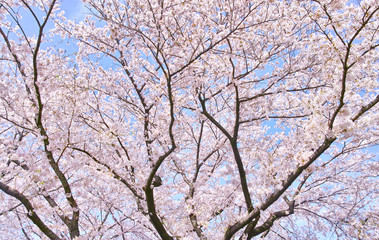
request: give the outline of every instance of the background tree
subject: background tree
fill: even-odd
[[[299,1],[187,0],[131,0],[125,1],[83,0],[89,11],[83,21],[66,20],[56,0],[0,0],[1,29],[0,127],[1,191],[0,234],[3,238],[52,239],[250,239],[257,237],[272,239],[317,239],[324,235],[344,239],[378,239],[378,161],[374,153],[378,143],[378,89],[379,3],[375,1]],[[35,29],[29,30],[21,17],[28,15],[34,22]],[[58,42],[63,39],[75,47],[62,47]]]

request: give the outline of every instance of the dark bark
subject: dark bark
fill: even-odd
[[[11,188],[5,184],[1,182],[0,183],[0,189],[5,193],[15,198],[20,201],[27,210],[28,211],[27,216],[49,239],[54,240],[60,240],[60,238],[47,226],[44,223],[35,211],[34,207],[32,205],[28,199],[21,193],[16,190]]]

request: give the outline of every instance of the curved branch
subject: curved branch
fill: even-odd
[[[350,119],[354,122],[361,116],[370,109],[374,106],[379,102],[379,94],[375,99],[368,104],[362,107],[355,116]]]
[[[202,109],[202,113],[227,137],[231,145],[236,163],[238,168],[241,185],[245,200],[246,205],[249,212],[253,210],[253,207],[246,179],[246,175],[242,161],[238,148],[237,143],[239,123],[239,110],[240,100],[238,94],[238,88],[236,87],[236,120],[234,128],[233,136],[215,119],[209,113],[206,108],[205,100],[199,95],[199,100],[201,104]]]
[[[140,195],[138,193],[129,183],[114,170],[108,165],[107,164],[102,162],[99,160],[86,150],[75,147],[72,148],[72,149],[83,153],[85,154],[98,164],[103,166],[109,170],[113,175],[113,177],[123,183],[133,194],[133,195],[139,199],[143,199],[144,198]]]
[[[173,239],[167,232],[162,222],[159,218],[156,211],[153,188],[152,186],[155,175],[165,159],[176,149],[176,145],[173,133],[173,127],[175,119],[174,114],[174,104],[172,92],[171,78],[172,77],[168,76],[167,81],[168,95],[170,106],[170,122],[168,132],[170,138],[171,144],[169,150],[159,157],[157,161],[153,166],[146,183],[144,187],[149,216],[152,223],[159,234],[163,240],[171,240]]]
[[[253,237],[258,235],[266,231],[270,230],[276,220],[280,219],[280,218],[288,216],[294,213],[295,201],[288,201],[288,200],[285,196],[284,199],[288,205],[288,209],[287,210],[283,210],[272,213],[270,216],[262,225],[258,227],[253,229],[252,231],[248,233],[248,235],[247,239],[249,240]]]
[[[52,240],[59,240],[62,238],[60,238],[47,226],[45,224],[40,218],[37,213],[36,213],[34,208],[28,199],[23,194],[16,190],[1,182],[0,183],[0,189],[5,193],[15,198],[21,202],[25,207],[28,211],[27,216],[46,236]]]

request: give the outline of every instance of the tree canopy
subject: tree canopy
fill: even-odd
[[[86,10],[80,19],[67,19],[57,0],[0,0],[0,239],[7,239],[226,239],[251,239],[260,237],[270,239],[378,239],[379,207],[379,162],[377,156],[379,137],[379,0],[315,0],[252,1],[240,0],[82,0]]]

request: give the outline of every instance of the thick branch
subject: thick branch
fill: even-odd
[[[289,216],[290,215],[294,213],[295,201],[293,201],[289,202],[286,197],[284,198],[287,203],[289,208],[286,210],[279,211],[272,213],[268,219],[260,226],[256,228],[254,228],[250,233],[249,231],[247,239],[249,240],[253,237],[258,235],[264,232],[269,230],[273,225],[275,221],[283,217]]]
[[[246,216],[234,224],[228,227],[226,231],[224,236],[224,240],[228,240],[232,238],[234,234],[251,222],[253,220],[259,217],[260,215],[260,209],[258,208],[256,208],[252,211]]]
[[[236,120],[234,128],[233,136],[215,119],[210,115],[206,108],[205,100],[199,95],[199,99],[202,107],[202,112],[220,131],[224,133],[229,140],[232,147],[233,152],[235,160],[239,173],[241,185],[242,190],[244,195],[245,201],[248,211],[252,211],[253,207],[246,179],[246,175],[242,161],[238,148],[237,143],[239,123],[239,106],[240,102],[239,101],[237,87],[236,89]]]
[[[229,239],[238,231],[244,227],[248,224],[254,219],[259,216],[260,211],[264,211],[265,210],[279,199],[279,198],[292,184],[301,174],[304,170],[308,168],[319,156],[325,152],[336,139],[335,136],[331,138],[325,138],[323,144],[318,148],[304,165],[300,166],[288,176],[287,180],[283,181],[282,188],[276,191],[270,195],[262,205],[258,208],[256,208],[245,217],[233,225],[229,226],[224,236],[224,240]],[[250,230],[253,231],[255,230]]]
[[[379,102],[379,94],[375,99],[365,106],[363,106],[355,116],[350,119],[354,122],[355,121],[366,112],[374,106]]]
[[[62,185],[65,192],[66,198],[70,205],[73,210],[72,214],[73,214],[69,228],[71,238],[74,238],[80,235],[78,223],[79,219],[79,209],[77,204],[72,194],[71,188],[66,177],[60,169],[57,163],[54,158],[52,152],[48,148],[49,143],[49,139],[46,131],[43,125],[42,121],[43,105],[40,90],[38,84],[38,69],[37,58],[38,54],[42,41],[44,27],[45,27],[51,14],[55,4],[57,0],[53,0],[50,5],[46,16],[45,17],[44,21],[40,26],[39,33],[37,38],[37,42],[33,54],[33,79],[35,92],[37,100],[38,114],[37,112],[35,121],[40,134],[43,138],[44,148],[45,153],[50,165],[54,171]]]
[[[27,216],[46,236],[52,240],[59,240],[60,238],[47,226],[43,222],[35,211],[34,208],[28,199],[21,193],[16,190],[11,188],[5,184],[1,182],[0,183],[0,189],[7,194],[17,199],[24,205],[27,210],[28,211]]]
[[[169,76],[167,79],[168,96],[170,105],[170,122],[168,132],[171,141],[171,145],[168,151],[164,154],[158,158],[157,162],[153,165],[153,169],[151,171],[144,188],[150,219],[155,228],[163,240],[169,240],[173,239],[167,232],[161,221],[158,216],[156,210],[153,189],[152,184],[156,173],[165,159],[176,149],[176,145],[173,133],[173,127],[175,119],[174,114],[174,104],[172,92],[171,79]]]
[[[335,137],[330,138],[326,137],[323,143],[313,154],[304,165],[300,166],[287,177],[287,178],[282,184],[283,187],[280,189],[271,194],[266,200],[260,207],[262,211],[266,210],[266,209],[279,199],[279,198],[292,184],[302,173],[305,170],[325,152],[336,139]]]

